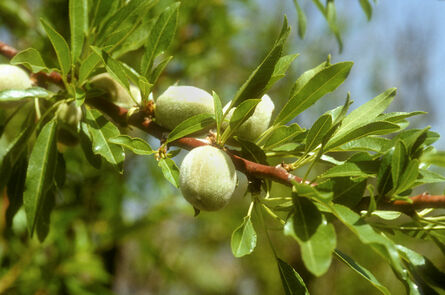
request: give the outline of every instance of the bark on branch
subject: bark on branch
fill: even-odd
[[[169,131],[157,125],[151,118],[152,114],[146,111],[138,111],[128,116],[128,110],[120,107],[105,99],[100,97],[86,99],[86,103],[91,106],[101,111],[107,115],[118,124],[122,126],[132,125],[157,138],[162,139]],[[250,177],[259,178],[266,178],[292,187],[292,181],[302,182],[301,178],[290,173],[281,166],[268,166],[253,162],[243,158],[228,150],[228,152],[236,168]],[[387,203],[379,204],[381,209],[394,210],[405,212],[410,212],[414,210],[428,208],[445,208],[445,195],[439,195],[431,196],[427,192],[410,198],[412,202],[400,201],[395,201],[391,203]],[[173,142],[169,145],[180,147],[184,149],[190,150],[196,147],[206,145],[203,141],[190,137],[184,137]],[[37,82],[44,80],[59,84],[62,80],[60,74],[56,72],[49,73],[51,74],[41,73],[36,74]],[[16,55],[18,51],[14,48],[0,41],[0,54],[10,59]],[[362,206],[367,204],[361,204]]]

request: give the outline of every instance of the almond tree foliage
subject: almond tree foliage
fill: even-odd
[[[431,146],[440,135],[428,129],[409,129],[408,119],[423,112],[384,112],[396,96],[396,88],[388,89],[362,105],[351,109],[352,102],[347,94],[344,104],[321,115],[310,128],[304,128],[295,123],[295,118],[329,93],[333,92],[346,80],[353,65],[349,60],[332,64],[329,57],[314,68],[306,70],[294,83],[285,104],[277,113],[270,127],[253,143],[233,136],[240,124],[251,116],[259,98],[284,76],[298,54],[286,54],[285,45],[290,33],[290,27],[285,16],[282,26],[269,50],[231,99],[236,114],[230,119],[229,128],[215,137],[211,144],[228,150],[237,168],[248,176],[250,205],[229,239],[233,255],[239,257],[251,254],[257,246],[257,232],[266,234],[276,260],[274,271],[279,273],[285,294],[310,294],[302,277],[275,248],[268,232],[278,224],[283,237],[290,237],[299,246],[304,267],[314,276],[321,276],[327,272],[333,259],[343,262],[373,288],[384,294],[390,294],[389,290],[364,266],[337,246],[336,227],[343,226],[362,243],[363,251],[374,251],[385,261],[405,287],[407,294],[437,294],[445,288],[445,275],[424,256],[395,241],[399,234],[430,241],[443,251],[445,247],[445,218],[438,209],[445,205],[443,196],[420,195],[413,198],[413,189],[422,185],[445,181],[445,177],[429,169],[431,165],[445,166],[444,153]],[[210,129],[220,130],[225,115],[218,94],[214,93],[215,114],[207,116],[198,115],[169,131],[157,126],[153,111],[155,104],[150,95],[171,59],[169,48],[176,35],[180,2],[166,6],[154,0],[108,1],[82,1],[70,0],[69,5],[69,40],[65,38],[44,18],[39,21],[53,47],[51,60],[34,48],[23,49],[10,60],[11,64],[26,67],[36,80],[36,86],[26,90],[7,90],[0,92],[1,103],[18,103],[17,107],[4,118],[0,137],[1,188],[5,189],[9,204],[5,213],[5,222],[9,238],[15,234],[11,228],[15,214],[24,207],[29,239],[37,239],[44,244],[52,223],[62,221],[51,219],[54,208],[73,214],[69,209],[71,201],[64,188],[66,171],[77,167],[75,161],[66,162],[61,144],[77,143],[77,156],[88,161],[90,168],[79,175],[90,173],[101,166],[114,168],[115,174],[126,173],[123,165],[127,152],[155,158],[166,181],[178,187],[178,167],[173,159],[178,153],[173,146],[189,149],[205,144],[191,137],[198,132],[208,133]],[[90,77],[106,71],[130,93],[130,85],[136,85],[141,91],[142,101],[129,110],[114,105],[103,92],[92,85]],[[99,284],[89,289],[73,278],[52,286],[50,293],[111,293]],[[82,120],[74,127],[59,119],[56,111],[61,104],[71,102],[82,108]],[[341,40],[336,26],[334,1],[328,0],[325,5],[318,1],[313,1],[326,18],[341,47]],[[128,126],[136,127],[161,140],[160,147],[154,148],[143,138],[128,135]],[[19,268],[34,255],[39,255],[34,248],[25,249],[11,269]],[[86,276],[101,263],[88,255],[84,257]],[[287,194],[274,195],[271,189],[276,181],[292,188]],[[305,18],[299,3],[295,0],[299,18],[299,34],[304,35]],[[109,275],[106,271],[91,272],[92,280],[106,282]],[[130,66],[124,59],[125,54],[136,50],[140,53]],[[63,273],[68,274],[79,266],[66,262]],[[371,17],[371,7],[368,1],[360,1],[367,15]],[[282,166],[268,166],[277,158],[284,158]],[[85,229],[78,225],[72,230],[81,236],[85,234]],[[2,291],[10,287],[7,280],[0,280]],[[59,239],[61,254],[68,247]],[[312,174],[316,166],[324,169],[322,173]],[[297,176],[289,173],[296,170],[303,175]],[[86,246],[80,242],[76,246],[80,249]],[[107,216],[112,223],[115,216]],[[14,271],[9,273],[14,281]]]

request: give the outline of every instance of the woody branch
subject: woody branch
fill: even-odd
[[[102,111],[118,124],[122,126],[131,125],[161,140],[169,131],[154,123],[152,119],[153,113],[149,110],[140,110],[128,116],[128,110],[124,108],[120,107],[105,99],[100,97],[87,99],[86,103],[91,106]],[[233,151],[227,151],[237,169],[245,174],[249,177],[270,179],[288,186],[292,186],[292,181],[302,182],[301,178],[290,173],[280,165],[276,166],[269,166],[250,161],[239,156]],[[414,210],[428,208],[445,208],[445,195],[429,195],[427,192],[410,198],[411,202],[397,200],[391,203],[380,204],[382,209],[386,209],[397,210],[405,212],[410,212]],[[177,146],[188,150],[208,144],[200,140],[190,137],[184,137],[170,143],[171,146]],[[42,72],[33,75],[37,84],[48,81],[58,84],[62,81],[60,74],[56,72],[47,74]],[[0,41],[0,54],[10,59],[14,57],[18,52],[16,49]],[[366,207],[365,202],[362,202],[358,207]]]

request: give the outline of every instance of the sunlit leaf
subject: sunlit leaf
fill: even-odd
[[[245,216],[241,225],[233,231],[231,238],[231,246],[232,252],[235,257],[241,257],[252,253],[256,246],[257,238],[256,233],[251,220],[250,216]]]
[[[202,130],[210,126],[215,123],[214,114],[208,114],[202,113],[204,114],[199,114],[191,117],[185,120],[176,126],[168,135],[167,142],[171,142],[191,134]]]
[[[57,58],[63,74],[65,76],[68,74],[71,68],[71,54],[70,49],[67,43],[61,34],[56,31],[52,27],[49,23],[42,19],[41,18],[41,22],[53,46],[56,53]]]
[[[88,27],[88,0],[69,0],[69,17],[70,23],[71,41],[72,57],[74,62],[78,59],[82,52],[84,41],[85,34],[87,33]]]
[[[140,155],[150,155],[154,153],[156,151],[153,151],[149,144],[144,140],[140,138],[133,138],[127,135],[120,135],[114,138],[110,138],[107,140],[111,143],[119,145],[126,148],[130,150],[134,153]]]
[[[169,158],[161,158],[158,163],[158,166],[162,168],[161,169],[165,178],[173,185],[178,188],[179,186],[179,170],[177,166],[173,160]]]
[[[18,65],[20,64],[25,66],[29,69],[34,73],[37,73],[41,71],[48,72],[50,71],[47,67],[40,54],[40,52],[33,48],[29,48],[19,52],[11,59],[10,63],[14,65]]]

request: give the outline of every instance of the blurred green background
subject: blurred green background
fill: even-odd
[[[12,231],[7,231],[1,221],[0,256],[0,293],[13,294],[283,294],[274,258],[262,230],[258,227],[259,241],[254,253],[242,259],[233,258],[230,248],[230,234],[240,223],[248,208],[249,198],[235,200],[224,210],[214,213],[203,212],[195,219],[192,207],[184,201],[178,190],[165,181],[153,157],[127,156],[124,175],[119,175],[104,165],[100,171],[90,167],[78,148],[68,148],[64,153],[67,169],[65,188],[58,194],[56,210],[52,214],[50,234],[43,244],[28,238],[24,211],[15,217]],[[428,115],[412,121],[414,127],[432,124],[434,132],[445,133],[444,108],[440,101],[445,83],[445,68],[439,64],[445,59],[445,3],[441,1],[402,0],[382,2],[374,6],[373,18],[368,22],[357,1],[336,1],[337,11],[345,49],[339,54],[338,46],[323,17],[310,1],[300,1],[308,19],[308,29],[304,40],[298,39],[296,12],[291,0],[185,0],[181,4],[179,25],[175,42],[170,51],[174,58],[154,90],[155,97],[173,83],[196,86],[210,91],[215,90],[225,102],[230,99],[271,47],[280,27],[283,14],[287,14],[293,27],[287,52],[300,54],[287,76],[269,91],[278,109],[285,103],[292,84],[302,72],[322,62],[331,53],[333,61],[352,60],[355,65],[346,83],[297,119],[306,128],[323,112],[342,103],[348,90],[358,105],[390,87],[399,86],[399,94],[391,111],[429,111]],[[69,35],[68,16],[68,0],[1,0],[0,5],[0,39],[20,49],[33,47],[44,53],[45,60],[54,62],[53,52],[39,24],[39,17],[47,18],[64,37]],[[321,278],[314,277],[304,269],[296,242],[282,235],[278,227],[271,234],[280,256],[299,272],[313,294],[378,294],[376,290],[340,262],[334,260],[329,272]],[[364,265],[394,294],[404,294],[404,290],[387,265],[367,247],[363,246],[342,227],[337,225],[338,247]],[[403,236],[397,238],[435,262],[440,269],[445,269],[444,254],[429,241],[415,241]],[[156,148],[160,143],[135,130],[126,131],[145,138]],[[123,57],[131,65],[140,52],[135,51]],[[275,186],[273,192],[277,195],[289,194],[285,187]],[[425,188],[432,193],[443,193],[444,185]],[[155,12],[174,1],[163,0]],[[444,149],[445,143],[443,138],[436,147]],[[178,164],[185,153],[180,152]]]

